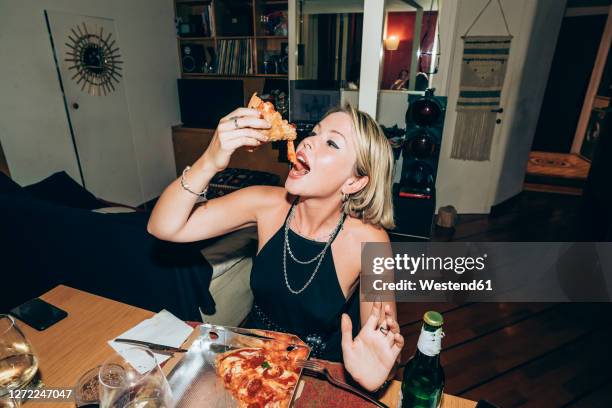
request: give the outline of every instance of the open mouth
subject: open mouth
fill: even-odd
[[[309,173],[311,169],[306,156],[303,152],[298,152],[296,155],[296,162],[292,166],[291,172],[296,176],[301,176],[305,175]]]

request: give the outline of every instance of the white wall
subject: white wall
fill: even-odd
[[[384,1],[376,0],[364,0],[364,10],[360,69],[359,88],[359,101],[358,105],[359,109],[370,114],[372,117],[376,117],[377,110],[378,90],[381,77],[381,65],[383,53],[382,44],[382,38],[384,22]]]
[[[133,140],[125,140],[135,146],[144,202],[157,196],[165,185],[175,177],[174,160],[170,126],[180,122],[176,81],[179,75],[178,54],[173,19],[173,0],[0,0],[0,138],[12,176],[20,185],[35,182],[56,171],[65,170],[76,180],[80,180],[66,118],[43,12],[46,9],[114,19],[123,61],[124,82]]]
[[[439,94],[449,96],[437,181],[437,206],[454,205],[460,213],[488,213],[493,205],[521,191],[526,162],[536,125],[545,86],[565,5],[565,0],[501,0],[513,38],[505,83],[502,93],[502,105],[505,112],[499,117],[503,120],[494,137],[490,161],[479,162],[450,159],[456,114],[455,110],[458,93],[463,45],[462,35],[485,3],[485,0],[462,0],[454,4],[449,0],[441,2],[441,20],[453,22],[448,13],[456,17],[453,35],[441,33],[441,50],[443,58],[451,58],[448,76],[436,78]],[[505,34],[504,28],[496,2],[492,3],[469,34],[478,35]]]

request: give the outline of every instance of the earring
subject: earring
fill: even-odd
[[[342,197],[341,196],[341,201],[344,203],[348,201],[349,199],[349,194],[343,193],[341,193]]]

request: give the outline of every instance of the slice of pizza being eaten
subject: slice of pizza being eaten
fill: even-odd
[[[247,106],[249,108],[255,109],[259,111],[264,119],[270,123],[271,127],[270,129],[261,131],[268,137],[269,141],[276,141],[287,140],[287,159],[294,165],[299,165],[296,156],[294,144],[297,134],[295,127],[286,120],[282,119],[282,117],[271,102],[265,102],[254,93],[251,98]]]

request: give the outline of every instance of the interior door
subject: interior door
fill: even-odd
[[[124,85],[122,48],[113,19],[78,15],[54,11],[45,11],[60,83],[63,90],[67,115],[85,187],[98,197],[110,201],[138,206],[143,201]]]
[[[589,15],[564,17],[557,43],[555,53],[539,118],[532,146],[532,151],[539,151],[565,153],[570,153],[580,114],[580,108],[583,104],[602,35],[606,21],[606,15]]]

